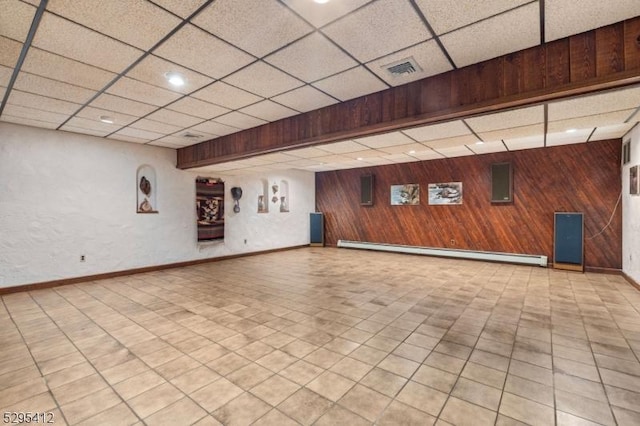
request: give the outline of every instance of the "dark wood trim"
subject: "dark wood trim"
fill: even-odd
[[[640,283],[637,282],[632,278],[626,274],[627,273],[622,272],[622,275],[629,284],[633,286],[636,290],[640,291]]]
[[[311,146],[461,118],[547,102],[640,84],[640,61],[635,59],[638,55],[637,40],[640,35],[640,16],[629,20],[538,46],[354,99],[179,149],[177,167],[183,169],[217,164],[264,154]]]
[[[202,259],[144,267],[91,275],[49,281],[37,283],[0,288],[0,296],[13,293],[38,290],[67,285],[99,280],[132,275],[169,269],[179,268],[220,261],[252,256],[297,249],[310,246],[307,244],[296,246],[245,253]]]
[[[585,266],[585,272],[594,273],[608,274],[615,275],[623,275],[623,273],[621,269],[590,266]]]

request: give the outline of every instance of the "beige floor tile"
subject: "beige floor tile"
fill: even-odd
[[[499,413],[511,418],[517,420],[536,426],[538,425],[543,426],[554,424],[555,421],[554,408],[534,402],[506,392],[504,392],[499,410]]]
[[[201,366],[172,379],[171,378],[171,383],[183,392],[189,394],[219,379],[221,376],[205,366]]]
[[[406,343],[401,343],[393,352],[393,354],[419,363],[423,362],[428,355],[431,351],[428,349]]]
[[[95,415],[122,402],[115,392],[109,388],[106,388],[64,405],[60,407],[66,419],[71,425],[94,416]]]
[[[102,376],[106,379],[109,384],[114,385],[129,378],[144,372],[149,371],[149,367],[144,364],[143,362],[138,359],[134,359],[110,368],[101,372]]]
[[[331,367],[344,357],[344,356],[335,352],[330,351],[323,348],[319,348],[305,357],[304,360],[308,362],[318,366],[324,369],[327,369]]]
[[[339,375],[329,371],[326,371],[306,385],[307,388],[334,402],[341,398],[346,392],[354,386],[355,382]]]
[[[366,426],[371,424],[370,422],[350,411],[338,405],[334,405],[321,416],[313,425],[320,426],[351,425],[356,426]]]
[[[510,374],[509,373],[505,384],[504,391],[539,403],[554,407],[554,388],[550,386],[547,386],[537,382],[532,381]]]
[[[612,407],[614,414],[616,420],[619,426],[635,426],[640,424],[640,413],[636,411],[633,411],[614,406]]]
[[[297,358],[293,356],[279,350],[276,350],[255,361],[262,366],[274,372],[278,372],[287,367],[298,360]]]
[[[164,383],[137,396],[128,401],[129,405],[140,418],[145,418],[158,411],[172,404],[182,398],[185,395],[172,385],[168,383]]]
[[[120,403],[85,420],[77,424],[80,426],[87,426],[111,424],[115,424],[130,425],[135,423],[140,420],[131,409],[125,403]],[[58,423],[56,420],[56,426]]]
[[[571,414],[556,410],[556,422],[557,426],[597,426],[601,424],[595,423],[590,421],[583,418],[578,417]]]
[[[602,377],[602,380],[605,384],[622,388],[636,392],[640,393],[640,376],[636,376],[607,369],[601,367],[599,370]]]
[[[377,367],[388,371],[395,374],[406,378],[410,378],[420,365],[419,363],[410,360],[402,357],[391,354],[379,363]]]
[[[624,389],[610,386],[606,385],[605,387],[608,398],[611,405],[616,406],[635,411],[640,413],[640,393],[638,393]]]
[[[179,357],[168,362],[155,367],[156,372],[166,379],[169,380],[174,378],[202,365],[201,363],[186,355],[183,355]]]
[[[53,389],[52,392],[59,405],[64,405],[106,388],[109,386],[98,374],[92,374],[94,375],[84,377],[75,381]]]
[[[600,382],[600,377],[597,369],[594,365],[589,365],[574,361],[561,358],[554,358],[553,366],[554,372],[580,377],[588,380]]]
[[[581,350],[566,346],[554,343],[553,348],[553,354],[555,357],[562,358],[587,364],[594,365],[594,356],[588,347],[587,350]]]
[[[224,378],[222,378],[190,394],[190,397],[202,407],[209,412],[213,412],[220,407],[239,395],[244,392],[241,388],[235,385],[231,382]]]
[[[249,393],[244,393],[234,399],[214,412],[213,416],[224,425],[249,425],[272,409],[272,407]]]
[[[388,407],[380,418],[377,424],[381,426],[395,426],[399,425],[408,426],[429,426],[435,424],[437,418],[424,412],[394,400]]]
[[[260,339],[260,341],[266,344],[275,348],[279,349],[288,344],[294,341],[296,338],[285,333],[281,332],[276,332]]]
[[[322,373],[324,369],[303,360],[300,360],[280,372],[279,374],[284,377],[302,386],[306,385],[308,383]]]
[[[274,375],[258,385],[252,388],[250,392],[264,401],[274,406],[279,404],[286,399],[300,388],[300,385],[293,382],[278,375]]]
[[[477,364],[472,362],[468,362],[462,371],[461,376],[475,381],[501,390],[503,388],[507,373]]]
[[[612,416],[610,407],[608,403],[589,399],[582,396],[556,389],[555,393],[556,397],[556,408],[561,411],[602,424],[611,425],[615,424]]]
[[[114,390],[125,400],[128,400],[140,394],[156,387],[166,382],[164,378],[163,378],[153,371],[150,370],[125,380],[113,386]]]
[[[391,401],[392,399],[362,385],[356,385],[340,399],[339,404],[353,412],[370,421],[375,422]]]
[[[475,349],[470,356],[469,361],[504,372],[508,371],[509,362],[509,358],[484,351],[477,349]]]
[[[512,360],[509,369],[509,374],[510,374],[529,380],[549,386],[553,386],[553,374],[551,370],[516,360]]]
[[[227,375],[226,378],[238,386],[246,390],[250,389],[273,375],[273,372],[255,363],[251,363]]]
[[[303,387],[295,393],[277,407],[281,411],[298,422],[304,425],[310,425],[321,416],[332,406],[332,402],[325,398]]]
[[[347,339],[360,344],[364,343],[376,334],[355,328],[352,328],[344,333],[342,333],[340,337]]]
[[[384,370],[377,368],[373,368],[359,383],[390,397],[395,397],[405,384],[407,379]]]
[[[17,402],[22,401],[48,391],[46,383],[44,379],[40,377],[33,378],[11,387],[0,391],[0,407],[8,406]]]
[[[436,352],[452,356],[466,361],[472,352],[472,348],[455,343],[447,341],[441,341],[433,350]]]
[[[496,412],[481,407],[454,397],[452,396],[447,401],[441,413],[440,418],[452,424],[463,426],[467,425],[470,426],[493,425],[495,421],[497,414]]]
[[[501,391],[495,388],[470,380],[461,377],[457,382],[451,394],[459,399],[475,404],[493,411],[497,411],[502,393]]]
[[[361,361],[356,360],[347,356],[334,365],[330,370],[352,380],[357,381],[361,380],[373,367],[372,366]]]
[[[462,370],[465,364],[465,361],[455,357],[449,355],[443,354],[436,352],[432,352],[426,359],[423,364],[446,371],[450,373],[458,375]]]
[[[571,376],[559,373],[554,373],[554,381],[555,389],[572,393],[596,400],[606,402],[606,397],[602,383],[594,382],[574,376]]]
[[[319,348],[318,346],[305,342],[301,340],[296,340],[290,343],[289,343],[281,348],[281,350],[289,354],[298,358],[303,358]]]
[[[273,409],[252,424],[255,426],[296,426],[300,424],[295,421],[277,409]]]
[[[433,416],[438,416],[447,399],[447,394],[411,381],[409,381],[396,398],[397,400],[429,414]]]
[[[421,365],[412,378],[412,380],[443,392],[448,393],[452,390],[454,385],[458,379],[458,376],[447,372],[427,365]]]
[[[210,368],[217,373],[223,376],[225,376],[251,363],[251,361],[234,353],[230,353],[205,364]]]
[[[337,337],[323,346],[326,349],[343,355],[347,355],[360,346],[360,344],[340,337]]]

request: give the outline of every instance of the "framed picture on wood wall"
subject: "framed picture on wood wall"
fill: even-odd
[[[640,181],[639,170],[640,166],[637,165],[630,168],[630,194],[633,195],[640,195]]]

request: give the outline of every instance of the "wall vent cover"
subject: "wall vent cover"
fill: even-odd
[[[388,74],[394,77],[398,77],[422,71],[422,69],[413,57],[408,57],[392,63],[381,66],[386,70]]]
[[[190,139],[199,139],[203,137],[203,135],[198,134],[190,132],[189,133],[188,131],[181,134],[182,137]]]

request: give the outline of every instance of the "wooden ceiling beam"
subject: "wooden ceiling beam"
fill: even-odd
[[[629,20],[499,57],[476,64],[368,95],[179,149],[177,167],[183,169],[211,165],[251,157],[257,155],[317,145],[466,117],[624,87],[640,83],[640,16]]]

